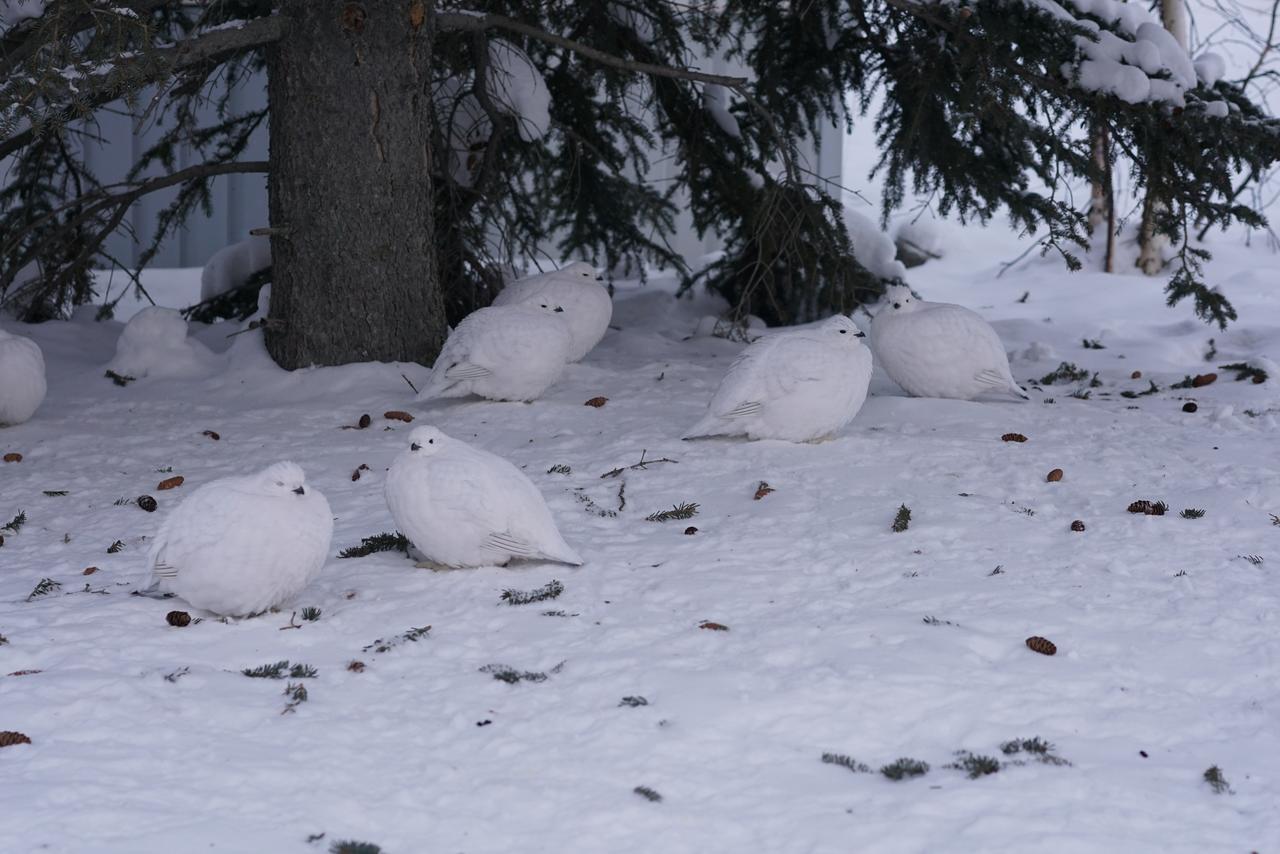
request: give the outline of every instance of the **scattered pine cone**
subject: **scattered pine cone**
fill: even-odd
[[[1192,381],[1192,387],[1199,388],[1213,383],[1219,376],[1215,373],[1209,373],[1195,376]]]
[[[96,573],[100,569],[96,566],[90,566],[83,569],[82,575],[90,575]]]
[[[410,414],[406,412],[397,410],[392,410],[384,413],[384,418],[391,420],[396,420],[408,423],[413,421],[414,417]]]
[[[202,435],[210,438],[215,441],[220,440],[220,434],[215,431],[209,430],[202,431]]]
[[[698,528],[693,526],[688,526],[684,531],[684,535],[693,535],[698,532]]]
[[[180,475],[176,475],[160,482],[157,486],[157,490],[163,491],[173,489],[184,484],[185,478]]]
[[[359,673],[364,671],[366,667],[364,662],[357,660],[351,660],[346,669],[351,672]]]
[[[157,500],[148,495],[142,495],[137,498],[136,501],[137,506],[147,512],[154,512],[158,506]]]
[[[1063,469],[1055,468],[1048,473],[1046,477],[1046,482],[1057,482],[1062,480],[1064,475]]]
[[[22,454],[14,452],[3,455],[3,462],[8,463],[14,463],[21,462],[23,458]]]
[[[0,731],[0,747],[4,747],[22,744],[32,744],[31,739],[23,733],[12,731]]]
[[[1074,520],[1070,527],[1072,531],[1077,532],[1081,532],[1086,530],[1085,523],[1081,520]]]
[[[1022,443],[1028,441],[1027,437],[1023,434],[1010,432],[1002,435],[1001,440],[1005,442],[1013,442]]]
[[[586,401],[584,405],[596,408],[602,407],[608,402],[608,398],[601,396],[597,396]]]
[[[700,629],[703,629],[717,631],[729,631],[729,626],[717,622],[709,621],[704,621],[698,625]]]
[[[1138,370],[1134,370],[1131,375],[1131,379],[1136,380],[1142,378],[1142,372]]]
[[[371,423],[371,417],[367,413],[362,415],[358,421],[358,429],[364,429],[369,427]]]
[[[350,479],[354,482],[359,480],[361,476],[361,472],[369,470],[368,464],[360,464],[353,472]]]
[[[1028,637],[1025,642],[1028,648],[1043,655],[1051,656],[1056,654],[1057,649],[1055,644],[1047,639],[1039,636]]]
[[[776,490],[770,486],[767,482],[761,481],[754,495],[754,500],[760,500]]]
[[[6,675],[13,677],[19,677],[21,676],[38,674],[44,672],[40,669],[25,669],[12,672]]]
[[[190,624],[191,620],[190,613],[183,611],[175,610],[167,613],[166,618],[167,623],[171,626],[178,627],[184,627]]]
[[[1187,402],[1182,406],[1182,411],[1186,413],[1195,413],[1198,409],[1198,405],[1194,402]]]
[[[1266,376],[1261,374],[1255,374],[1252,379],[1252,384],[1263,384],[1266,380]]]
[[[1141,513],[1147,515],[1164,515],[1167,509],[1167,505],[1162,501],[1153,502],[1146,500],[1138,500],[1131,503],[1126,510],[1131,513]]]

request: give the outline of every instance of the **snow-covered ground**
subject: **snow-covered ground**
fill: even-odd
[[[207,379],[143,379],[122,388],[103,378],[122,325],[77,319],[28,329],[49,360],[49,398],[33,422],[0,432],[0,451],[24,456],[0,467],[0,523],[23,510],[28,521],[0,550],[0,669],[0,683],[0,729],[27,733],[32,744],[0,748],[0,852],[325,851],[335,840],[365,840],[392,852],[1272,852],[1280,840],[1280,583],[1277,382],[1237,382],[1217,365],[1280,353],[1277,256],[1227,240],[1209,270],[1244,318],[1224,334],[1163,303],[1161,280],[1064,272],[1049,258],[995,276],[1019,247],[991,232],[944,231],[948,257],[910,272],[925,298],[963,302],[995,321],[1021,381],[1042,377],[1066,360],[1099,376],[1087,400],[1071,396],[1088,382],[1033,387],[1031,403],[909,400],[877,371],[866,407],[838,439],[818,445],[681,440],[741,345],[690,334],[715,301],[676,302],[664,281],[618,290],[613,331],[544,398],[530,405],[456,401],[416,406],[401,373],[418,383],[427,372],[417,365],[363,365],[285,373],[267,364],[253,333],[226,339],[236,327],[202,327],[195,334],[215,351],[236,342],[236,357]],[[335,511],[334,560],[289,609],[256,619],[169,627],[165,612],[187,606],[128,595],[144,583],[147,540],[185,493],[214,477],[251,471],[284,457],[299,461]],[[421,571],[397,552],[337,560],[337,551],[394,527],[381,495],[384,472],[412,426],[381,415],[396,408],[518,463],[543,490],[566,538],[588,560],[581,570],[542,564],[452,572]],[[1001,743],[1040,736],[1070,765],[1028,762],[976,780],[948,767],[960,749],[1010,762]],[[306,680],[246,678],[240,670],[284,660],[318,669]],[[559,599],[507,606],[503,590],[535,588],[560,580]],[[893,782],[877,770],[903,756],[929,763],[927,776]],[[547,677],[508,685],[481,669],[496,663]],[[694,518],[660,523],[645,517],[684,501],[699,505]],[[1168,502],[1164,517],[1125,512],[1137,498]],[[1171,383],[1214,370],[1218,381],[1200,389],[1170,390]],[[1233,791],[1216,795],[1202,774],[1216,764]],[[286,684],[302,681],[308,698],[287,715]],[[872,770],[858,774],[820,758],[844,753]],[[160,502],[155,514],[115,500],[146,494]],[[1052,658],[1024,645],[1035,634],[1058,645]],[[901,504],[912,513],[908,531],[889,530]],[[172,492],[155,488],[175,473],[186,483]],[[62,588],[29,599],[45,577]],[[344,430],[368,412],[369,429]]]

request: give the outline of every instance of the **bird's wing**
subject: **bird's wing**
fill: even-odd
[[[803,384],[828,380],[844,368],[843,360],[833,359],[831,349],[825,342],[804,333],[780,333],[761,340],[749,347],[731,367],[711,405],[711,411],[721,418],[744,417],[758,414],[763,406],[786,398]]]
[[[1007,354],[999,337],[987,321],[975,312],[961,306],[949,304],[937,304],[917,313],[918,322],[912,333],[937,342],[946,342],[941,348],[952,347],[956,348],[956,356],[978,360],[981,364],[974,377],[984,382],[980,374],[991,370],[1002,378],[1000,385],[1006,385],[1012,381]]]
[[[215,481],[197,488],[171,512],[162,525],[149,554],[149,566],[156,579],[172,579],[177,577],[190,557],[220,544],[228,532],[226,522],[228,509],[235,506],[241,493],[225,482]]]
[[[536,548],[523,539],[509,532],[492,532],[481,545],[485,549],[526,559],[536,556],[538,552]]]
[[[451,363],[445,370],[444,375],[446,379],[456,382],[466,380],[477,379],[492,375],[492,371],[485,367],[468,362],[463,361]]]

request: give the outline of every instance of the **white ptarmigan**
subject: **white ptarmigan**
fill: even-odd
[[[449,335],[417,400],[422,401],[475,394],[491,400],[529,401],[538,397],[559,378],[565,368],[573,343],[561,306],[544,300],[528,303],[482,308],[466,316]]]
[[[710,402],[707,413],[689,432],[686,439],[717,435],[744,435],[751,439],[779,439],[794,442],[811,442],[829,437],[849,423],[865,402],[872,369],[872,355],[860,339],[861,333],[849,317],[837,315],[815,326],[770,334],[749,345],[733,363]]]
[[[24,423],[31,418],[44,400],[47,389],[44,360],[41,349],[35,342],[0,329],[0,427]]]
[[[597,279],[595,268],[584,262],[575,262],[562,269],[527,277],[508,284],[493,301],[494,306],[518,304],[547,300],[563,308],[572,339],[572,347],[568,361],[575,362],[586,356],[604,336],[612,318],[613,303],[608,291]]]
[[[450,437],[433,426],[421,426],[410,432],[408,449],[396,457],[385,479],[385,498],[397,526],[429,564],[456,567],[506,565],[511,559],[546,560],[581,566],[583,559],[564,541],[539,490],[520,470],[503,458]]]
[[[303,469],[291,462],[279,462],[254,475],[216,479],[194,490],[165,520],[147,558],[155,580],[151,588],[176,594],[193,606],[226,616],[242,616],[260,613],[291,599],[314,578],[326,562],[333,531],[333,519],[328,502],[320,492],[306,485]]]
[[[1013,379],[1004,347],[992,327],[978,314],[959,305],[917,300],[906,285],[891,285],[886,290],[884,304],[872,320],[870,338],[877,360],[893,380],[912,396],[969,400],[983,393],[1004,393],[1023,399],[1030,397]]]

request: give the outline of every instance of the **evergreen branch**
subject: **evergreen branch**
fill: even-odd
[[[380,638],[362,648],[362,652],[384,653],[406,642],[414,643],[428,636],[432,627],[428,625],[414,628],[385,640]]]
[[[925,762],[903,757],[880,768],[879,772],[889,779],[897,781],[927,774],[930,766]]]
[[[49,578],[42,578],[31,592],[25,600],[29,602],[36,598],[48,595],[62,587],[61,583]]]
[[[859,773],[871,773],[870,767],[863,763],[857,761],[847,755],[832,753],[822,753],[821,762],[836,765],[847,769],[852,772]]]
[[[499,29],[517,33],[539,41],[563,47],[578,55],[608,66],[649,76],[714,84],[740,91],[748,82],[747,78],[713,74],[682,68],[636,61],[617,56],[545,30],[501,15],[442,12],[436,14],[434,20],[440,30],[477,31]]]
[[[530,591],[523,591],[515,589],[505,589],[501,595],[500,600],[511,606],[530,604],[558,598],[564,592],[564,584],[554,579],[548,584]]]
[[[681,520],[691,518],[697,514],[700,505],[694,503],[681,503],[676,505],[670,510],[658,511],[646,517],[646,521],[659,522],[664,522],[672,520]]]
[[[370,537],[363,538],[360,546],[350,547],[341,551],[337,557],[344,559],[362,557],[378,552],[389,551],[399,551],[407,554],[411,544],[408,538],[398,532],[388,533],[383,532]]]
[[[17,534],[22,526],[26,523],[27,517],[24,511],[20,511],[6,524],[0,528],[0,532],[6,532],[10,534]]]
[[[253,678],[283,679],[287,677],[296,679],[305,678],[313,678],[318,675],[318,671],[310,665],[300,664],[291,665],[288,660],[282,660],[274,663],[262,665],[258,667],[242,669],[241,674]]]
[[[903,503],[898,509],[891,527],[892,532],[903,532],[908,529],[911,519],[911,510]]]

